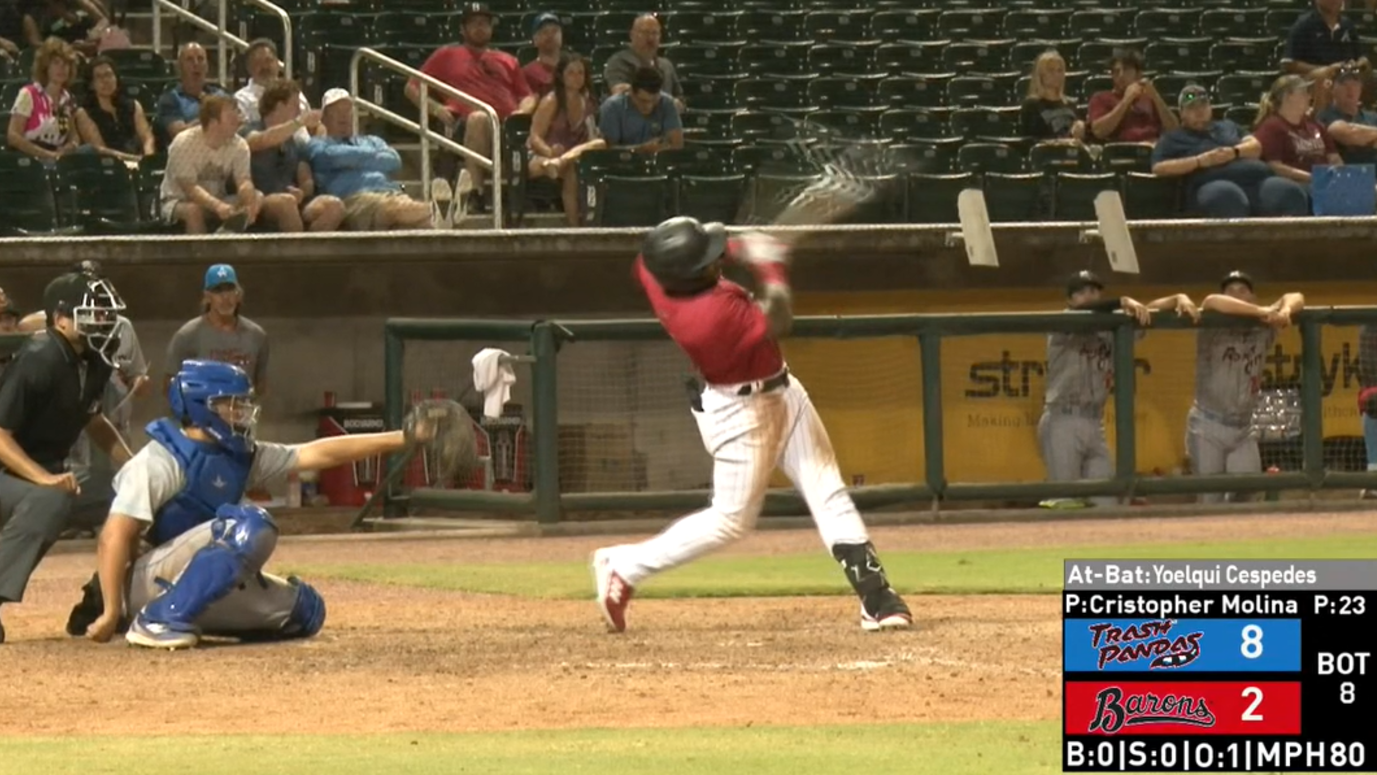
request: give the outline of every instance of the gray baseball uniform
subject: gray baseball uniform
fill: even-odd
[[[205,634],[231,636],[277,631],[289,618],[297,599],[297,589],[288,580],[262,573],[259,578],[235,589],[207,609],[196,622]],[[185,473],[170,452],[159,443],[147,445],[122,468],[115,478],[116,495],[110,510],[151,525],[158,510],[186,486]],[[127,598],[128,614],[132,616],[164,590],[158,580],[175,583],[197,552],[212,543],[211,524],[209,520],[138,558],[130,578]],[[297,463],[297,451],[295,446],[259,442],[249,478],[248,489],[266,486],[290,473]]]
[[[92,444],[87,434],[83,430],[68,459],[68,467],[77,477],[81,490],[75,501],[69,526],[94,529],[104,522],[113,493],[113,480],[115,469],[106,453]],[[131,321],[123,316],[118,316],[119,346],[114,356],[116,367],[102,397],[102,411],[127,442],[132,434],[133,402],[125,400],[136,379],[148,375],[148,365]]]
[[[1264,359],[1275,342],[1276,334],[1270,329],[1217,328],[1201,330],[1197,337],[1196,385],[1194,402],[1187,416],[1186,447],[1196,474],[1243,473],[1260,473],[1261,463],[1254,423],[1254,412],[1262,376]],[[1225,496],[1221,493],[1201,494],[1200,502],[1218,502]]]
[[[198,359],[229,363],[239,366],[248,374],[257,389],[264,384],[269,357],[268,338],[263,328],[247,318],[239,316],[235,330],[227,331],[215,327],[202,315],[187,322],[174,335],[169,343],[167,353],[166,374],[177,374],[183,361],[190,359]]]
[[[1113,474],[1113,467],[1106,440],[1103,421],[1105,403],[1112,387],[1113,369],[1113,334],[1108,331],[1090,334],[1054,333],[1048,336],[1048,364],[1044,411],[1038,424],[1038,440],[1050,481],[1110,478]],[[1091,501],[1100,506],[1115,503],[1114,498],[1096,498]]]

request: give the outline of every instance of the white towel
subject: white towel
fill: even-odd
[[[510,399],[511,387],[516,381],[515,374],[509,362],[510,356],[506,351],[494,348],[484,348],[472,358],[474,387],[484,395],[484,415],[490,418],[497,418],[501,416],[505,403]]]

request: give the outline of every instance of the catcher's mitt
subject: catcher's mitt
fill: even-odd
[[[414,451],[418,448],[424,454],[427,469],[434,477],[432,484],[441,486],[471,473],[478,463],[474,428],[469,413],[457,402],[445,399],[427,399],[416,404],[403,420],[403,432],[409,450]]]

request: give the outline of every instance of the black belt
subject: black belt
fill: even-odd
[[[760,387],[759,392],[764,393],[770,392],[780,388],[785,387],[789,384],[789,372],[786,370],[779,374],[760,383]],[[738,396],[748,396],[756,392],[753,384],[747,384],[740,387],[737,392]]]

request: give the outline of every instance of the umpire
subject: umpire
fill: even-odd
[[[21,601],[31,573],[66,526],[78,487],[75,476],[65,469],[65,461],[82,430],[86,430],[93,442],[105,449],[117,467],[127,461],[131,455],[121,436],[100,412],[101,399],[112,372],[111,360],[118,346],[117,315],[125,307],[110,281],[80,271],[60,276],[47,286],[44,296],[47,330],[27,343],[0,376],[0,604]],[[0,623],[0,643],[4,642],[4,628]]]

